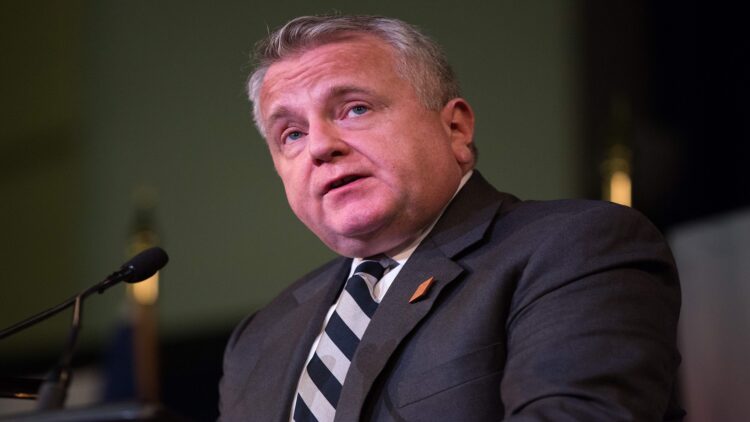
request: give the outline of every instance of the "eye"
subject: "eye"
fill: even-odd
[[[293,131],[288,132],[282,136],[282,141],[285,143],[291,143],[300,139],[304,135],[303,132],[297,130],[293,130]]]
[[[370,108],[364,105],[356,105],[351,108],[347,114],[347,117],[354,117],[363,115],[370,111]]]

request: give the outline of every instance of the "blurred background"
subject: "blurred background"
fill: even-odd
[[[624,0],[472,1],[225,1],[220,2],[40,0],[0,4],[0,232],[0,329],[55,304],[105,277],[138,250],[158,243],[170,253],[170,265],[140,291],[122,285],[87,299],[69,406],[81,406],[126,399],[156,400],[195,420],[215,420],[223,347],[234,325],[303,274],[333,256],[291,213],[261,137],[253,127],[243,85],[252,64],[248,55],[254,42],[293,16],[333,12],[392,15],[417,25],[443,45],[477,114],[478,169],[497,187],[525,199],[576,197],[612,200],[629,204],[647,215],[670,239],[681,271],[683,294],[681,345],[684,357],[681,390],[692,421],[745,421],[749,413],[750,371],[744,361],[750,353],[750,193],[746,166],[750,150],[750,70],[748,66],[750,32],[741,9],[717,2]],[[39,376],[54,366],[64,345],[71,317],[69,311],[0,343],[0,376]],[[0,399],[0,415],[33,408],[34,402]]]

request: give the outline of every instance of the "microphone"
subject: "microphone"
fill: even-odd
[[[152,247],[143,251],[132,258],[103,280],[60,304],[0,331],[0,340],[42,321],[74,305],[73,317],[67,343],[59,363],[42,382],[35,380],[16,380],[12,384],[15,391],[6,391],[0,388],[0,397],[19,397],[17,392],[21,391],[28,397],[34,394],[29,394],[28,387],[29,382],[40,386],[38,393],[34,398],[38,398],[38,409],[57,409],[63,406],[72,374],[72,360],[81,324],[83,299],[96,291],[100,294],[110,287],[122,281],[129,283],[136,283],[149,278],[168,263],[169,259],[165,251],[158,247]],[[20,381],[26,384],[25,391],[18,385]]]
[[[42,321],[64,310],[73,305],[78,297],[83,299],[95,292],[102,293],[107,289],[122,281],[129,283],[135,283],[146,279],[153,275],[167,264],[169,260],[167,253],[161,247],[152,247],[141,252],[121,266],[119,270],[115,271],[102,281],[61,303],[56,306],[42,312],[0,331],[0,340],[16,333],[26,328]]]
[[[167,264],[170,259],[164,250],[158,247],[152,247],[141,252],[122,265],[119,270],[112,273],[104,280],[91,288],[101,293],[108,288],[121,281],[129,283],[136,283],[147,279],[153,275]]]
[[[129,283],[136,283],[148,279],[167,264],[170,259],[164,250],[158,247],[153,247],[143,251],[124,264],[121,268],[127,268],[128,270],[132,270],[132,276],[128,279],[123,280]]]
[[[118,272],[126,272],[122,280],[129,283],[134,283],[142,281],[151,277],[168,263],[169,258],[165,251],[158,247],[153,247],[143,251],[132,258],[127,263],[123,264]]]

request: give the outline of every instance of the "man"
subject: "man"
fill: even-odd
[[[579,421],[679,419],[682,414],[673,397],[678,354],[674,345],[680,292],[671,254],[657,230],[634,210],[605,203],[579,201],[525,202],[495,190],[474,170],[473,111],[459,95],[456,80],[438,46],[401,20],[376,17],[328,16],[297,18],[267,37],[258,47],[259,66],[248,82],[255,120],[267,143],[290,205],[300,220],[341,257],[300,279],[267,306],[239,324],[228,344],[220,390],[222,420],[453,421],[511,420]]]

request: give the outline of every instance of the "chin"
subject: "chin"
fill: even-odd
[[[348,257],[366,257],[374,255],[382,251],[379,251],[380,247],[379,242],[375,242],[367,238],[339,236],[334,236],[327,239],[322,237],[320,238],[333,251],[340,255]]]
[[[368,251],[368,242],[352,238],[348,238],[339,236],[322,236],[318,233],[315,233],[324,244],[336,254],[347,257],[357,257],[370,256],[368,255],[362,255]]]
[[[400,239],[386,239],[388,229],[395,221],[394,216],[369,213],[357,215],[350,215],[333,220],[330,224],[316,227],[308,226],[331,250],[343,256],[352,257],[366,257],[389,251],[400,244]]]
[[[313,231],[329,248],[340,255],[350,257],[367,257],[379,253],[380,245],[376,235],[380,230],[367,230],[367,227],[357,226],[350,226],[348,227],[339,227],[335,230]],[[349,230],[342,230],[345,228]]]
[[[320,237],[323,242],[332,250],[340,255],[348,257],[368,257],[379,254],[392,252],[407,243],[409,239],[396,238],[383,236],[379,237],[375,236],[365,237],[352,237],[336,236],[328,239]]]
[[[373,210],[368,210],[365,212],[340,214],[338,215],[331,215],[330,219],[321,232],[334,238],[349,239],[356,239],[366,241],[376,237],[378,233],[384,231],[394,220],[393,216],[386,213],[380,213]]]

